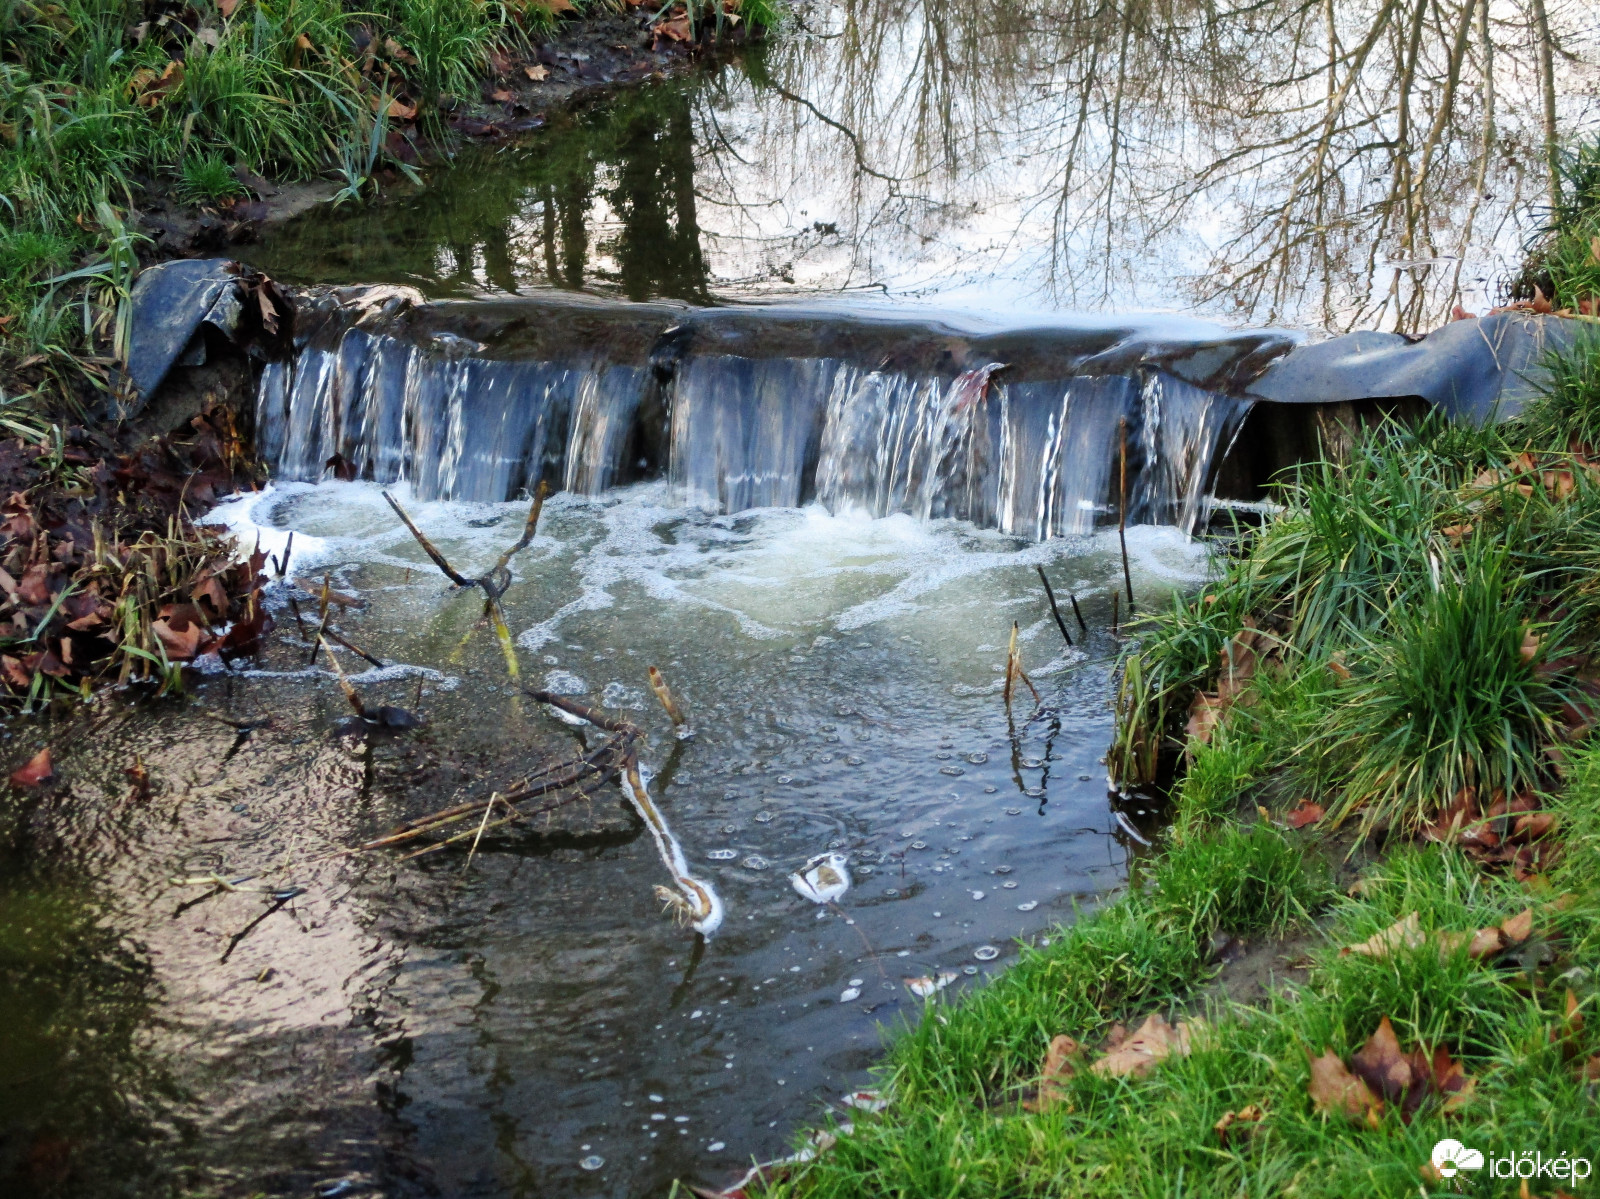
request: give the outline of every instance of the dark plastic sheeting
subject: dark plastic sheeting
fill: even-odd
[[[1308,404],[1421,396],[1453,417],[1480,422],[1514,416],[1540,384],[1540,361],[1547,350],[1571,344],[1578,321],[1517,311],[1452,322],[1417,340],[1393,333],[1358,332],[1299,347],[1275,361],[1245,390],[1248,397],[1283,403]]]
[[[205,322],[230,335],[237,325],[239,302],[236,292],[238,265],[227,258],[166,261],[146,268],[139,274],[130,297],[133,309],[127,377],[140,406],[155,391]]]

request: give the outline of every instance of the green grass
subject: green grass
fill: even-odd
[[[1195,837],[1157,860],[1144,887],[1054,935],[1047,947],[1027,950],[1018,966],[958,1004],[931,1004],[917,1028],[895,1042],[882,1073],[895,1098],[883,1114],[852,1116],[855,1131],[766,1194],[809,1197],[1170,1196],[1411,1196],[1452,1193],[1446,1184],[1427,1185],[1420,1171],[1435,1141],[1450,1135],[1493,1155],[1528,1149],[1589,1154],[1600,1135],[1600,1113],[1576,1067],[1600,1045],[1586,1032],[1568,1046],[1554,1040],[1570,985],[1586,1010],[1594,1003],[1592,969],[1600,942],[1600,894],[1586,860],[1600,845],[1600,754],[1589,752],[1579,763],[1561,811],[1573,821],[1574,848],[1539,892],[1490,876],[1454,851],[1405,848],[1365,873],[1358,897],[1334,895],[1303,856],[1300,838],[1263,824]],[[1348,1060],[1387,1015],[1404,1045],[1443,1046],[1476,1081],[1474,1099],[1458,1114],[1427,1103],[1408,1122],[1392,1107],[1371,1127],[1316,1113],[1308,1093],[1309,1056],[1330,1049]],[[1065,1103],[1041,1115],[1020,1108],[1052,1036],[1064,1032],[1093,1046],[1113,1019],[1131,1023],[1156,1010],[1210,1019],[1192,1055],[1168,1060],[1144,1078],[1104,1078],[1082,1070],[1065,1083]],[[1190,934],[1229,924],[1235,933],[1309,929],[1318,942],[1305,981],[1252,1008],[1225,1004],[1193,989],[1210,971]],[[1416,911],[1425,931],[1463,932],[1496,924],[1533,903],[1555,960],[1545,965],[1489,964],[1427,944],[1380,959],[1338,952]],[[1224,1145],[1212,1126],[1225,1114],[1255,1104],[1268,1113],[1253,1137]],[[1484,1194],[1514,1194],[1516,1188],[1480,1178],[1473,1184]],[[1548,905],[1558,892],[1569,893],[1562,911]],[[1200,908],[1182,902],[1185,894],[1207,897]]]
[[[518,50],[554,31],[556,20],[546,4],[515,0],[245,0],[225,16],[214,0],[199,0],[177,20],[175,9],[135,0],[0,0],[0,322],[0,381],[23,360],[46,361],[44,390],[69,392],[100,377],[76,369],[84,357],[116,351],[107,341],[116,318],[101,313],[85,323],[67,310],[92,290],[91,304],[118,306],[126,293],[78,278],[70,288],[53,281],[72,269],[111,261],[129,211],[164,189],[191,206],[215,205],[242,193],[232,167],[287,181],[330,175],[344,180],[343,197],[363,193],[379,166],[411,169],[389,155],[389,101],[414,111],[422,135],[444,138],[446,111],[476,99],[493,51]],[[752,0],[742,10],[745,23],[770,26],[779,20],[773,0]],[[602,0],[573,0],[580,13]]]

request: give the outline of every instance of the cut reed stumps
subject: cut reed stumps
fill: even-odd
[[[1014,620],[1010,636],[1003,692],[1004,703],[1008,713],[1011,709],[1013,690],[1018,679],[1025,684],[1033,695],[1036,704],[1042,702],[1040,695],[1028,676],[1022,666],[1018,644],[1019,627]]]

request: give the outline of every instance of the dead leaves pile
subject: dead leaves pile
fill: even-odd
[[[1497,925],[1470,931],[1447,931],[1423,932],[1419,913],[1411,912],[1392,925],[1360,943],[1340,949],[1341,956],[1359,955],[1381,960],[1402,952],[1416,950],[1431,943],[1437,945],[1441,956],[1449,956],[1464,949],[1472,960],[1485,960],[1521,946],[1533,936],[1535,913],[1531,907]]]
[[[1456,1111],[1470,1101],[1476,1084],[1442,1045],[1430,1049],[1416,1045],[1408,1052],[1403,1050],[1387,1015],[1362,1047],[1354,1054],[1348,1066],[1339,1056],[1326,1048],[1320,1058],[1309,1055],[1310,1069],[1309,1093],[1316,1113],[1339,1116],[1376,1129],[1386,1108],[1398,1110],[1406,1123],[1429,1098],[1440,1100],[1444,1112]]]
[[[1131,1035],[1123,1024],[1113,1025],[1100,1058],[1087,1065],[1088,1072],[1105,1077],[1144,1077],[1169,1058],[1189,1056],[1196,1039],[1205,1031],[1205,1022],[1180,1020],[1176,1025],[1171,1024],[1159,1013],[1151,1014]],[[1059,1034],[1050,1042],[1035,1095],[1022,1101],[1023,1110],[1034,1112],[1047,1112],[1065,1100],[1064,1084],[1084,1066],[1084,1049],[1073,1037]]]
[[[1243,628],[1220,653],[1220,668],[1215,691],[1197,693],[1191,705],[1186,731],[1191,738],[1202,744],[1209,743],[1217,725],[1232,705],[1252,702],[1249,691],[1256,674],[1269,663],[1282,662],[1283,642],[1273,634],[1259,628],[1247,617]]]
[[[260,601],[262,557],[232,563],[230,544],[187,521],[189,505],[206,505],[250,475],[243,443],[227,409],[215,409],[191,422],[193,440],[154,439],[118,461],[107,443],[81,431],[69,431],[60,446],[33,446],[14,440],[0,444],[0,509],[0,698],[39,701],[65,687],[81,692],[103,678],[140,676],[214,650],[226,656],[250,653],[271,623]]]
[[[1517,881],[1526,881],[1548,869],[1559,849],[1556,820],[1531,793],[1521,793],[1508,799],[1501,790],[1492,791],[1488,805],[1483,805],[1475,788],[1463,788],[1421,832],[1427,840],[1454,845],[1485,867],[1509,866]]]
[[[699,0],[697,12],[693,17],[685,3],[675,4],[651,25],[655,49],[659,50],[669,42],[692,45],[708,30],[714,37],[720,28],[733,29],[741,22],[741,0]],[[643,0],[628,0],[628,4],[643,3]]]

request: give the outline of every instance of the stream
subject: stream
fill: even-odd
[[[1413,99],[1440,131],[1426,185],[1395,202],[1395,160],[1369,129],[1394,123],[1394,47],[1377,38],[1331,127],[1317,51],[1324,6],[1281,2],[1146,21],[1143,7],[869,1],[808,6],[775,42],[567,114],[518,144],[470,146],[425,186],[302,217],[240,254],[299,292],[294,356],[263,371],[255,416],[268,487],[224,499],[206,518],[288,564],[267,595],[278,628],[257,660],[201,663],[183,700],[132,691],[0,731],[16,759],[51,744],[63,783],[51,799],[0,808],[0,1176],[24,1195],[665,1197],[676,1179],[723,1185],[869,1084],[886,1036],[928,1010],[907,980],[950,977],[934,1004],[957,998],[1123,884],[1161,813],[1108,790],[1104,759],[1127,587],[1147,612],[1208,577],[1203,533],[1223,505],[1262,499],[1260,462],[1288,455],[1246,385],[1303,339],[1355,327],[1432,330],[1457,302],[1488,308],[1533,226],[1540,182],[1529,49],[1514,28],[1489,30],[1501,105],[1487,141],[1480,93],[1441,99],[1451,30],[1429,30]],[[640,765],[692,871],[720,894],[726,920],[709,940],[672,921],[652,889],[670,881],[651,836],[613,786],[474,847],[416,857],[350,849],[418,815],[505,789],[544,761],[593,749],[598,731],[562,720],[513,684],[476,592],[452,588],[388,506],[387,489],[459,571],[475,576],[515,542],[539,484],[552,490],[502,601],[525,682],[623,715],[647,733]],[[365,702],[415,710],[420,729],[361,733],[312,634],[322,584],[360,602],[331,608],[333,627],[384,665],[338,656]],[[1596,113],[1596,34],[1583,6],[1554,3],[1563,119]],[[788,876],[827,851],[846,855],[851,888],[835,905],[812,903]],[[654,665],[688,706],[693,736],[679,738],[649,687]],[[1013,624],[1031,683],[1008,714],[1000,693]],[[1068,646],[1044,596],[1042,567],[1061,602]]]

